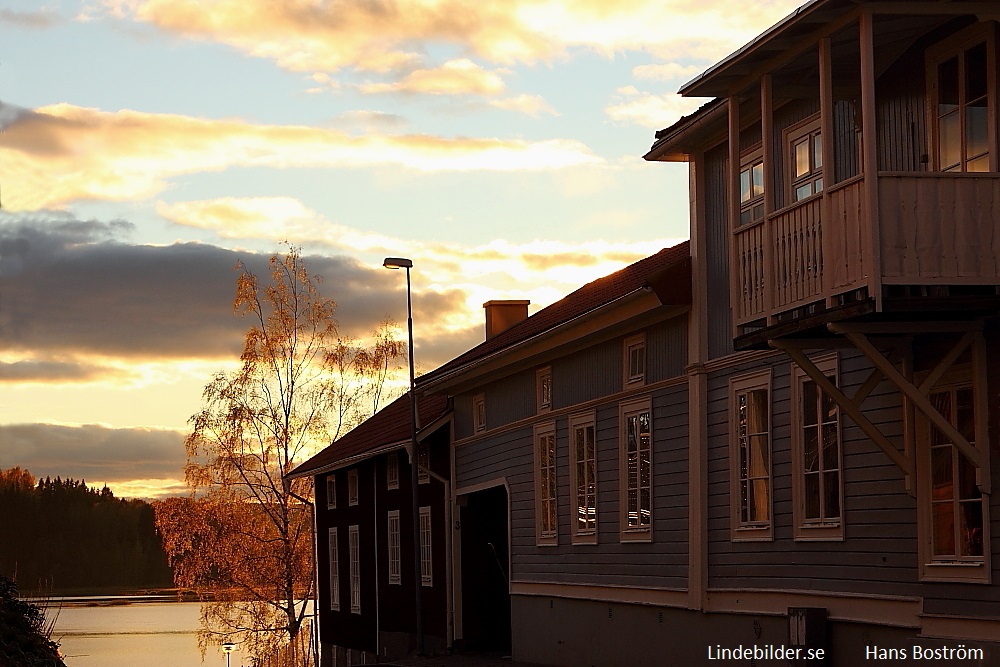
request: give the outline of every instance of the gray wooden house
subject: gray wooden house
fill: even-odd
[[[890,658],[897,664],[943,664],[946,658],[1000,665],[1000,503],[992,492],[1000,425],[1000,127],[997,110],[999,2],[814,0],[682,88],[684,95],[714,98],[695,113],[660,131],[646,159],[690,164],[691,240],[580,289],[528,319],[524,302],[486,304],[510,328],[488,333],[486,342],[419,380],[420,392],[451,396],[454,411],[453,474],[459,519],[454,550],[456,638],[490,645],[510,641],[515,659],[562,665],[704,665],[742,647],[761,647],[756,664],[789,664],[766,648],[824,652],[815,664],[848,665]]]

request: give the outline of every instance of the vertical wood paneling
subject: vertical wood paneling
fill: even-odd
[[[688,346],[687,333],[687,316],[682,316],[652,327],[646,333],[647,382],[655,382],[683,375],[684,369],[687,364]]]
[[[708,281],[706,288],[708,307],[708,341],[709,359],[724,356],[733,353],[732,314],[730,305],[729,254],[730,237],[726,215],[726,197],[727,147],[723,144],[706,153],[705,160],[706,173],[705,212],[706,227],[705,231],[707,252],[706,260]]]
[[[830,220],[824,221],[823,236],[823,263],[828,287],[832,293],[842,292],[864,282],[865,277],[863,232],[866,224],[862,202],[860,180],[831,190],[829,210]]]
[[[554,408],[578,404],[620,391],[622,387],[623,369],[623,349],[621,339],[614,339],[552,362],[553,395],[552,400]]]

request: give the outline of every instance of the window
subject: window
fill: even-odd
[[[540,413],[548,412],[551,408],[552,404],[552,383],[551,368],[547,367],[536,371],[536,398],[537,412]]]
[[[338,533],[338,528],[332,526],[328,531],[329,574],[330,580],[330,609],[336,611],[340,611],[340,591]]]
[[[574,543],[594,544],[597,540],[597,504],[596,447],[595,414],[591,413],[573,416],[569,419],[570,446],[572,481],[571,491],[573,498],[571,505],[574,509],[571,519],[572,523],[572,534]]]
[[[336,478],[335,473],[330,473],[326,479],[327,509],[336,509],[337,504],[336,501]]]
[[[966,30],[928,52],[927,75],[931,88],[929,99],[935,161],[934,166],[938,171],[979,172],[990,172],[991,145],[989,128],[994,121],[993,86],[989,86],[989,73],[994,65],[991,54],[995,53],[994,29],[981,23]]]
[[[361,594],[360,587],[361,583],[360,570],[360,561],[359,528],[356,524],[349,527],[349,565],[351,613],[355,613],[360,614],[361,608]]]
[[[646,398],[621,405],[621,508],[621,532],[623,541],[647,541],[651,539],[652,514],[652,428],[650,400]]]
[[[741,204],[740,225],[748,224],[762,219],[764,214],[764,177],[762,151],[759,149],[744,157],[740,173],[740,198]]]
[[[473,418],[474,430],[477,432],[486,430],[486,407],[484,394],[479,394],[473,397]]]
[[[388,580],[389,584],[401,584],[400,547],[400,521],[399,510],[388,511],[387,524],[388,568]]]
[[[399,467],[398,452],[392,452],[387,455],[386,462],[386,486],[387,490],[395,490],[399,488]]]
[[[536,531],[538,545],[557,545],[557,491],[556,468],[556,444],[554,423],[550,423],[536,426],[534,435],[535,443]]]
[[[844,535],[842,516],[843,485],[841,439],[838,407],[835,401],[800,369],[795,367],[792,404],[796,407],[794,425],[793,467],[795,472],[793,479],[795,530],[795,539],[842,540]],[[836,355],[828,355],[812,361],[831,383],[838,386]]]
[[[359,492],[358,488],[359,482],[358,473],[357,469],[348,470],[348,484],[349,506],[354,506],[358,505],[359,499]]]
[[[928,580],[989,581],[989,569],[986,562],[989,554],[988,521],[988,504],[978,486],[975,466],[950,439],[947,435],[921,414],[921,447],[918,472],[918,493],[922,516],[921,555],[922,577]],[[971,445],[976,445],[976,403],[972,383],[959,382],[948,386],[936,386],[928,396],[932,405]]]
[[[731,504],[732,540],[737,541],[772,540],[771,454],[770,433],[770,370],[730,380]]]
[[[645,381],[645,369],[646,365],[645,352],[645,334],[641,334],[624,339],[624,356],[623,363],[625,370],[625,386],[628,387],[632,385],[642,385]]]
[[[429,449],[427,444],[420,444],[417,449],[418,467],[418,483],[421,484],[428,483],[430,478],[428,471],[430,467],[429,456]]]
[[[421,570],[421,586],[432,586],[433,582],[432,569],[432,552],[431,507],[421,507],[419,511],[420,548],[421,560],[420,564]]]
[[[785,131],[785,144],[789,150],[790,193],[792,202],[796,202],[821,192],[823,187],[822,139],[820,129],[820,117],[817,115]]]

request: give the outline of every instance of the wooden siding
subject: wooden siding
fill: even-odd
[[[552,396],[553,408],[562,408],[616,393],[622,389],[623,375],[623,346],[621,339],[614,339],[582,351],[571,356],[555,360],[551,363],[553,392]]]
[[[536,546],[533,441],[531,428],[516,429],[456,447],[457,488],[468,487],[505,477],[510,489],[512,580],[683,589],[687,583],[687,386],[681,385],[652,392],[653,428],[653,497],[654,535],[652,543],[622,544],[619,535],[619,405],[617,401],[599,406],[596,411],[598,490],[598,544],[576,545],[571,544],[571,497],[569,464],[568,417],[556,418],[557,456],[558,546]]]
[[[928,167],[921,158],[929,152],[926,134],[926,86],[923,48],[919,44],[900,59],[876,81],[876,106],[878,167],[880,171],[922,171]]]
[[[729,355],[733,352],[732,315],[730,304],[730,272],[729,249],[730,235],[728,221],[726,189],[728,147],[724,144],[705,154],[705,177],[706,191],[704,195],[705,219],[707,227],[705,231],[707,254],[706,258],[708,282],[706,288],[708,307],[708,350],[710,359]]]
[[[828,219],[823,219],[820,231],[822,238],[822,259],[825,290],[830,293],[841,293],[862,285],[865,281],[865,261],[870,262],[870,253],[865,250],[871,246],[867,238],[867,223],[860,180],[853,180],[830,188],[829,196]]]
[[[888,282],[904,282],[912,284],[939,283],[971,283],[996,284],[1000,275],[1000,233],[995,224],[1000,217],[1000,179],[996,175],[950,174],[882,174],[879,180],[881,238],[883,274]]]
[[[652,383],[683,375],[687,364],[688,344],[688,317],[685,315],[648,329],[646,333],[646,360],[647,364],[646,383]]]

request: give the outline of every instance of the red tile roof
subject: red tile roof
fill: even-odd
[[[671,248],[667,248],[609,275],[590,282],[558,301],[540,310],[533,315],[417,379],[418,388],[464,365],[531,338],[645,287],[652,287],[659,295],[662,274],[670,269],[681,268],[690,259],[689,242],[685,241]],[[690,269],[681,272],[686,277],[687,299],[686,303],[690,303]]]
[[[409,393],[406,393],[299,466],[286,476],[292,478],[305,476],[354,458],[363,458],[365,454],[393,445],[410,441],[411,434]],[[447,398],[443,396],[420,396],[417,401],[418,427],[430,425],[447,413],[449,408]]]

